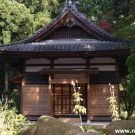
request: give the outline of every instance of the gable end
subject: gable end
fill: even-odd
[[[47,37],[42,40],[57,39],[98,39],[96,37],[86,31],[82,28],[78,26],[74,26],[70,28],[71,27],[65,26],[63,26],[59,28],[53,33]]]

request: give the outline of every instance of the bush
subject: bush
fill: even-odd
[[[104,128],[96,126],[85,126],[83,127],[85,132],[89,131],[89,130],[93,129],[97,131],[101,134],[102,134],[102,135],[106,133],[106,128]]]
[[[2,100],[1,102],[0,100],[0,135],[17,135],[20,131],[22,128],[20,124],[20,122],[25,122],[27,121],[26,117],[22,116],[24,115],[18,114],[17,113],[17,109],[14,107],[10,109],[8,108],[8,104],[3,104]]]

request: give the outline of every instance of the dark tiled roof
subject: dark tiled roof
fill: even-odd
[[[11,45],[0,46],[0,51],[17,52],[80,52],[95,51],[99,51],[116,50],[128,49],[134,44],[130,42],[121,41],[118,42],[104,41],[89,39],[74,39],[70,40],[47,40],[43,42],[34,43],[30,43],[24,44],[23,43]]]

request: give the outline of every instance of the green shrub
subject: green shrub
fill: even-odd
[[[26,117],[22,116],[24,115],[18,114],[17,113],[17,109],[14,107],[10,109],[8,108],[8,104],[9,103],[5,104],[1,101],[0,102],[0,135],[17,135],[20,131],[22,128],[20,124],[20,122],[25,122],[27,121]]]
[[[93,126],[84,126],[83,128],[85,132],[86,132],[91,129],[93,129],[97,131],[101,134],[105,134],[106,133],[106,129],[104,128]]]
[[[118,108],[116,97],[114,94],[114,86],[109,83],[110,89],[110,93],[111,93],[110,97],[105,100],[109,100],[110,105],[109,106],[109,111],[111,115],[112,119],[112,121],[116,121],[121,119],[120,118]]]
[[[20,100],[21,94],[20,96],[20,91],[19,91],[16,89],[11,90],[13,91],[9,90],[4,89],[3,93],[3,97],[5,93],[6,94],[8,95],[8,108],[16,107],[14,108],[16,108],[18,113],[20,113]]]

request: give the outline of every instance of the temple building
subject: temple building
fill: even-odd
[[[82,14],[78,11],[74,2],[70,0],[64,3],[65,4],[60,14],[53,20],[32,36],[26,39],[17,42],[4,45],[0,45],[0,59],[4,61],[9,65],[17,69],[19,74],[11,79],[12,82],[17,84],[18,88],[21,93],[21,113],[23,114],[31,120],[35,119],[42,115],[46,115],[53,116],[59,119],[62,118],[76,118],[77,116],[73,113],[74,103],[72,93],[73,95],[73,89],[71,84],[71,80],[78,81],[83,100],[81,104],[87,108],[87,114],[83,116],[83,120],[101,120],[106,121],[111,119],[110,115],[108,111],[109,103],[106,99],[110,97],[109,82],[114,86],[115,95],[117,96],[118,105],[119,103],[119,83],[122,78],[126,75],[127,71],[125,64],[126,59],[130,52],[130,48],[133,44],[127,41],[121,40],[117,38],[105,31],[89,20]]]

